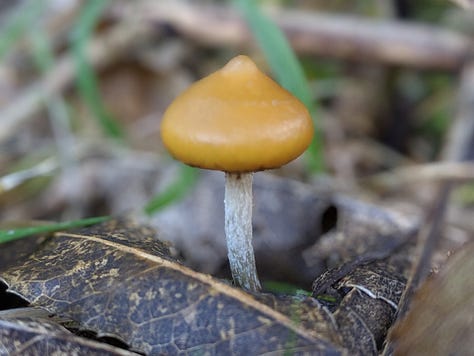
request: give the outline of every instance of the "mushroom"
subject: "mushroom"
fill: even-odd
[[[230,267],[234,281],[238,285],[250,291],[258,291],[261,287],[257,275],[252,244],[252,184],[253,172],[268,169],[277,168],[291,161],[304,152],[312,140],[314,128],[311,118],[305,106],[290,93],[260,71],[252,60],[246,56],[240,55],[231,60],[221,69],[200,80],[192,85],[173,101],[164,114],[161,124],[161,135],[164,145],[173,157],[189,165],[197,167],[225,172],[225,229]]]

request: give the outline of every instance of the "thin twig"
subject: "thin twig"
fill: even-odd
[[[23,123],[30,118],[43,107],[43,102],[56,93],[59,93],[72,84],[77,75],[75,61],[71,54],[67,53],[57,60],[52,67],[52,68],[40,81],[33,84],[22,93],[20,93],[18,99],[0,111],[0,142],[12,135],[15,130]],[[91,65],[95,68],[101,68],[120,57],[129,54],[132,47],[144,40],[148,39],[154,30],[149,26],[135,23],[120,23],[107,32],[93,40],[86,49],[86,56]]]
[[[301,53],[359,61],[373,61],[427,69],[432,68],[450,70],[459,69],[470,47],[470,39],[459,33],[438,27],[407,22],[367,19],[358,17],[315,13],[290,9],[278,10],[273,9],[268,13],[284,31],[296,51]],[[244,21],[234,9],[222,6],[197,4],[177,0],[169,1],[140,0],[114,8],[116,16],[126,17],[131,11],[143,20],[170,26],[182,35],[204,44],[216,46],[252,46],[252,37]]]
[[[440,241],[442,236],[441,230],[442,230],[444,217],[447,209],[450,194],[454,186],[453,182],[448,181],[440,183],[438,193],[425,221],[419,235],[417,240],[418,258],[414,265],[413,272],[408,280],[406,288],[401,298],[399,310],[397,314],[397,324],[401,321],[408,311],[415,292],[426,278],[429,272],[434,252]],[[474,58],[471,61],[466,63],[463,69],[462,74],[459,94],[457,123],[466,129],[469,128],[470,132],[456,136],[456,141],[448,141],[448,146],[445,150],[445,159],[457,161],[461,161],[467,157],[469,148],[473,146],[474,137],[473,126],[468,123],[467,128],[463,125],[474,117]],[[384,350],[383,355],[389,355],[393,353],[394,344],[390,337]]]
[[[472,0],[449,0],[452,2],[456,4],[462,8],[470,10],[474,10],[474,1]]]
[[[450,130],[443,154],[445,160],[473,160],[472,153],[474,149],[474,45],[471,56],[464,66],[460,74],[460,78],[461,82],[458,97],[457,110],[457,114],[454,118],[454,123],[450,126]]]
[[[52,157],[45,160],[30,168],[8,174],[4,176],[0,177],[0,195],[5,192],[9,191],[29,180],[35,178],[39,176],[43,176],[52,174],[58,167],[58,161]]]
[[[397,318],[403,318],[408,310],[414,293],[426,278],[430,270],[431,263],[434,252],[442,236],[442,228],[445,214],[449,198],[453,185],[448,183],[442,183],[436,196],[435,201],[429,211],[418,237],[418,244],[419,256],[417,262],[413,268],[413,272],[408,281],[404,292],[400,301]]]
[[[433,183],[445,181],[462,182],[469,181],[474,179],[474,162],[449,162],[438,162],[422,164],[399,168],[363,179],[362,183],[379,188],[388,189],[398,188],[402,186],[410,186],[417,183]]]

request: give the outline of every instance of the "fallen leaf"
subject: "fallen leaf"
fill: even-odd
[[[198,273],[177,262],[171,255],[167,245],[157,240],[153,230],[122,220],[116,220],[78,231],[57,233],[28,258],[2,272],[2,276],[10,291],[20,295],[34,306],[44,308],[50,312],[73,320],[85,329],[95,331],[99,337],[103,335],[111,336],[123,341],[133,349],[148,355],[184,353],[243,354],[279,353],[345,354],[344,349],[340,346],[328,311],[314,299],[303,301],[263,297],[264,302],[240,289],[234,288],[205,274]]]
[[[381,350],[388,330],[393,322],[400,298],[405,287],[405,277],[400,275],[388,264],[381,261],[365,261],[360,264],[352,263],[329,271],[317,278],[314,284],[313,295],[329,294],[339,299],[332,308],[337,331],[341,336],[342,343],[353,355],[377,355]]]
[[[473,275],[474,267],[474,244],[470,243],[449,259],[447,265],[443,267],[438,275],[434,275],[425,282],[416,293],[406,317],[396,324],[389,338],[394,341],[396,355],[472,355],[474,348],[474,279]]]
[[[36,310],[23,310],[18,313],[4,313],[0,312],[0,353],[10,355],[52,355],[56,354],[63,355],[102,355],[130,356],[138,354],[123,349],[75,335],[69,331],[60,324],[48,317],[47,313]]]

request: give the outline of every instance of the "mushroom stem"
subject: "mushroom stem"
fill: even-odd
[[[261,289],[259,280],[257,275],[253,248],[252,243],[252,183],[253,173],[230,173],[226,172],[225,187],[225,229],[228,251],[228,256],[233,279],[236,284],[250,291],[258,291]]]

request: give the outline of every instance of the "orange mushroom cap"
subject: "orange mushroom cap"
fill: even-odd
[[[298,157],[309,145],[313,136],[313,123],[305,106],[290,93],[260,71],[250,58],[241,55],[234,58],[222,68],[192,85],[173,101],[164,114],[161,126],[161,135],[164,145],[175,158],[191,166],[228,172],[248,172],[280,167]]]

